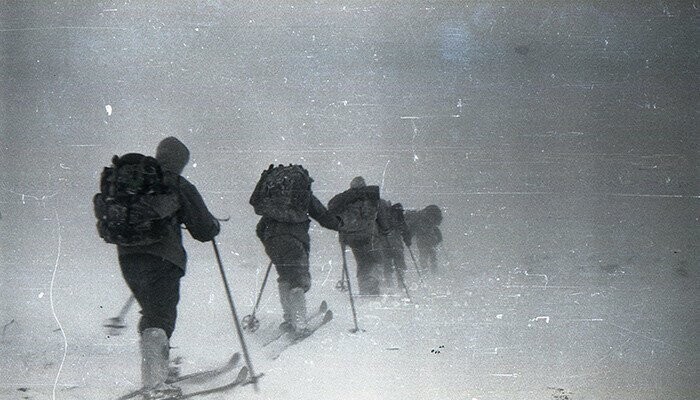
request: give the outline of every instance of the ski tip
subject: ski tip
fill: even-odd
[[[324,315],[323,321],[324,323],[328,322],[333,319],[333,313],[331,310],[327,310],[325,314]]]
[[[237,376],[236,381],[241,382],[247,381],[249,370],[247,366],[243,366],[240,370]]]
[[[324,299],[321,303],[319,308],[320,312],[326,312],[324,311],[328,310],[328,305],[326,301]]]
[[[260,373],[256,375],[255,376],[251,375],[244,384],[245,385],[253,384],[257,384],[260,378],[265,375],[262,373]]]

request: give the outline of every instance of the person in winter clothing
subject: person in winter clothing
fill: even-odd
[[[204,242],[212,240],[220,231],[219,222],[210,213],[196,187],[180,175],[189,160],[189,151],[185,145],[173,136],[160,141],[156,151],[156,158],[163,169],[164,181],[178,194],[179,208],[175,218],[165,228],[165,237],[159,242],[144,246],[117,246],[118,257],[122,275],[141,308],[141,316],[138,328],[140,335],[142,385],[146,391],[144,395],[146,399],[159,398],[165,395],[175,395],[180,392],[179,388],[166,384],[169,365],[169,340],[175,328],[180,282],[186,271],[186,252],[183,246],[180,224],[184,224],[191,236],[198,241]]]
[[[419,255],[419,262],[421,269],[426,270],[430,269],[433,273],[438,271],[437,254],[437,247],[443,240],[439,226],[442,220],[442,213],[439,207],[435,205],[430,205],[419,211],[406,211],[405,216],[406,222],[411,233],[415,238]]]
[[[383,270],[384,274],[384,285],[387,287],[394,287],[395,285],[393,276],[395,271],[400,283],[403,278],[403,274],[407,269],[404,256],[404,245],[409,248],[411,245],[412,236],[405,221],[403,207],[401,203],[392,204],[386,200],[380,200],[380,207],[384,208],[386,213],[389,217],[389,231],[385,237],[384,246],[384,266]]]
[[[335,196],[329,203],[328,210],[340,219],[339,233],[339,239],[344,252],[346,246],[350,247],[356,262],[359,291],[361,295],[380,295],[381,269],[384,264],[384,251],[386,239],[385,235],[389,233],[388,208],[380,205],[379,186],[367,186],[363,177],[359,176],[352,180],[349,189]]]
[[[338,220],[333,216],[329,214],[326,208],[312,192],[310,186],[313,179],[309,178],[308,188],[309,194],[308,208],[300,222],[283,221],[263,214],[256,227],[256,234],[262,243],[266,253],[274,265],[278,275],[278,288],[283,314],[283,321],[279,328],[283,331],[302,336],[307,334],[306,328],[307,312],[305,293],[309,291],[311,284],[311,277],[309,269],[310,238],[309,234],[310,222],[309,217],[317,221],[322,227],[333,230],[337,230]],[[251,197],[250,204],[254,206],[260,202],[260,186],[265,184],[264,179],[265,171]]]

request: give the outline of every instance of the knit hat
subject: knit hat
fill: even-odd
[[[440,222],[441,224],[443,218],[441,209],[436,205],[430,205],[426,207],[425,207],[423,211],[424,214],[428,219],[431,222],[435,225],[440,225]]]
[[[174,173],[181,174],[189,159],[189,151],[186,146],[175,137],[167,137],[160,142],[156,151],[156,158],[163,168]]]
[[[366,186],[366,184],[364,178],[360,176],[356,176],[358,177],[353,178],[350,184],[350,188],[361,188]]]

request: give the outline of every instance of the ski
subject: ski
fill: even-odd
[[[197,384],[206,382],[226,373],[233,370],[237,365],[241,359],[241,354],[237,351],[227,362],[227,363],[219,367],[209,370],[195,372],[165,380],[168,383],[173,383],[184,382],[188,384]]]
[[[324,314],[328,311],[328,307],[327,303],[324,299],[320,305],[318,309],[312,315],[307,318],[307,321],[310,321]],[[273,343],[281,338],[286,332],[277,329],[274,335],[263,342],[262,346],[265,347]]]
[[[270,347],[272,348],[269,354],[271,359],[274,360],[278,358],[284,350],[294,345],[299,343],[313,334],[317,330],[329,322],[333,319],[333,314],[331,310],[327,310],[326,312],[309,320],[307,327],[308,333],[302,336],[294,336],[291,332],[283,335],[275,342],[275,346]]]
[[[190,392],[186,392],[179,396],[172,399],[173,400],[177,400],[194,398],[198,396],[203,396],[215,393],[219,393],[224,392],[230,390],[247,382],[248,374],[248,368],[244,365],[240,370],[233,382],[223,385],[211,388],[194,391]]]
[[[233,370],[241,360],[241,354],[237,351],[225,364],[216,368],[192,373],[175,377],[169,377],[165,382],[169,384],[179,383],[190,384],[197,384],[204,383]],[[144,393],[146,391],[142,388],[128,393],[118,398],[117,400],[128,400]]]

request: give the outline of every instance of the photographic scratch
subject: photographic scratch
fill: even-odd
[[[382,192],[384,191],[384,187],[385,179],[386,172],[388,168],[388,166],[391,160],[387,160],[387,161],[383,170],[381,183],[380,187]]]
[[[540,277],[544,279],[544,283],[543,290],[546,290],[548,286],[548,276],[545,274],[534,274],[530,273],[526,270],[520,270],[520,268],[515,268],[515,273],[517,274],[522,272],[525,276],[535,276]]]
[[[322,287],[327,283],[330,278],[330,275],[333,269],[333,265],[332,260],[328,259],[329,269],[324,280],[321,284]]]
[[[441,115],[433,115],[411,116],[401,116],[400,119],[413,120],[425,119],[436,118],[460,118],[460,115],[456,114],[443,114]]]
[[[52,393],[52,399],[56,400],[56,391],[58,383],[67,355],[67,348],[68,344],[66,335],[62,325],[56,313],[54,298],[54,288],[56,276],[58,271],[58,267],[61,255],[62,238],[61,231],[61,223],[59,218],[58,211],[55,211],[55,215],[57,226],[58,239],[55,263],[50,284],[49,296],[52,314],[61,332],[63,340],[63,353],[60,365],[55,378]]]
[[[498,352],[499,347],[493,347],[495,348],[481,349],[484,351],[478,352],[476,351],[480,349],[475,349],[474,350],[472,354],[472,357],[476,356],[477,354],[486,355],[496,355],[500,354]]]
[[[635,335],[654,342],[667,346],[679,351],[685,351],[685,350],[676,346],[659,339],[643,334],[643,333],[626,328],[611,322],[607,322],[607,324],[625,332]]]
[[[529,320],[532,322],[538,322],[542,320],[546,323],[548,324],[550,321],[550,317],[548,316],[539,316]]]
[[[0,32],[8,32],[31,31],[38,31],[61,30],[117,30],[126,31],[126,28],[118,27],[92,26],[56,26],[54,27],[36,27],[16,28],[12,28],[0,29]]]
[[[566,318],[565,321],[572,322],[602,322],[605,320],[601,318]]]
[[[24,193],[19,193],[12,190],[7,190],[11,193],[17,195],[21,197],[22,204],[26,204],[26,198],[29,198],[42,202],[55,196],[59,192],[55,192],[49,195],[44,195],[40,197],[26,194]]]
[[[495,377],[510,377],[515,378],[519,377],[519,374],[517,373],[493,373],[488,375]]]
[[[445,195],[458,195],[501,196],[543,196],[566,195],[573,195],[591,197],[610,197],[633,198],[655,198],[678,199],[700,199],[700,195],[685,195],[679,194],[675,195],[669,194],[650,194],[618,193],[594,192],[567,192],[545,191],[441,191],[440,194]]]
[[[413,130],[412,135],[411,144],[411,148],[413,155],[413,159],[414,163],[418,161],[419,159],[416,150],[416,140],[418,133],[418,129],[414,119],[411,119],[412,127]]]

